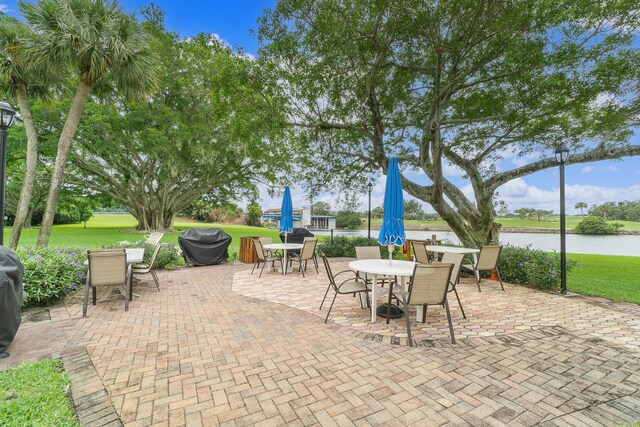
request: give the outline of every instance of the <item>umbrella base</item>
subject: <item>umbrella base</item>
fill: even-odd
[[[385,303],[378,306],[377,309],[377,315],[384,318],[395,319],[402,318],[404,315],[404,311],[395,304],[390,304],[389,315],[387,315],[388,308],[388,304]]]

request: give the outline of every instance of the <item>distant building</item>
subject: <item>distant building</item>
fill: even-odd
[[[293,228],[306,228],[312,231],[328,231],[336,228],[336,217],[329,215],[310,215],[309,209],[299,209],[293,208]],[[262,222],[269,225],[276,225],[279,229],[279,224],[281,209],[277,208],[263,210]]]

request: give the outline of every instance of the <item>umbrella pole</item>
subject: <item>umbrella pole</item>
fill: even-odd
[[[393,253],[394,247],[394,245],[388,245],[389,259],[390,263],[392,260]]]
[[[286,231],[284,232],[285,238],[285,244],[287,244],[287,237],[288,233]]]

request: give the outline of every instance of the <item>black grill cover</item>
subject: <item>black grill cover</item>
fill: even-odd
[[[0,247],[0,355],[2,355],[15,336],[21,323],[21,307],[23,300],[23,275],[24,269],[17,255],[12,251],[4,247]]]
[[[314,234],[309,231],[308,229],[304,228],[294,228],[292,233],[288,233],[287,240],[288,243],[298,243],[302,244],[305,237],[314,237]],[[281,242],[285,243],[285,237],[284,233],[280,233]]]
[[[232,238],[222,230],[218,228],[190,228],[181,234],[178,239],[185,261],[189,264],[195,266],[213,265],[225,262],[228,257],[228,248],[232,240]]]

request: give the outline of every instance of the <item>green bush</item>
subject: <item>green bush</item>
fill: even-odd
[[[88,266],[84,263],[87,259],[86,250],[77,248],[58,248],[34,247],[32,248],[20,248],[16,251],[24,267],[24,298],[23,307],[52,305],[69,293],[74,292],[84,284]]]
[[[574,233],[579,234],[601,235],[605,235],[616,234],[619,227],[619,225],[612,225],[607,223],[602,217],[596,216],[586,216],[574,229]]]
[[[388,258],[388,250],[386,246],[381,246],[379,244],[376,239],[369,239],[365,237],[337,236],[333,238],[333,243],[329,239],[318,242],[318,250],[323,252],[328,257],[356,257],[355,247],[360,246],[380,246],[382,259],[383,258]],[[402,252],[397,247],[394,253]]]
[[[560,285],[561,280],[560,273],[560,253],[549,253],[541,250],[531,249],[530,245],[526,247],[516,247],[507,245],[502,248],[498,266],[503,281],[510,283],[523,285],[544,290],[550,290],[557,289]],[[569,259],[567,261],[567,274],[569,274],[576,265],[576,261]]]
[[[184,261],[180,254],[180,252],[174,243],[163,243],[156,260],[155,267],[157,269],[163,269],[183,265]],[[145,250],[143,262],[148,263],[150,262],[155,246],[150,244],[145,244],[145,242],[141,240],[142,241],[130,242],[125,241],[118,244],[103,246],[105,248],[139,248],[144,247]]]
[[[356,230],[360,229],[361,223],[361,219],[359,214],[355,212],[345,211],[339,211],[336,217],[336,227],[340,229]]]

